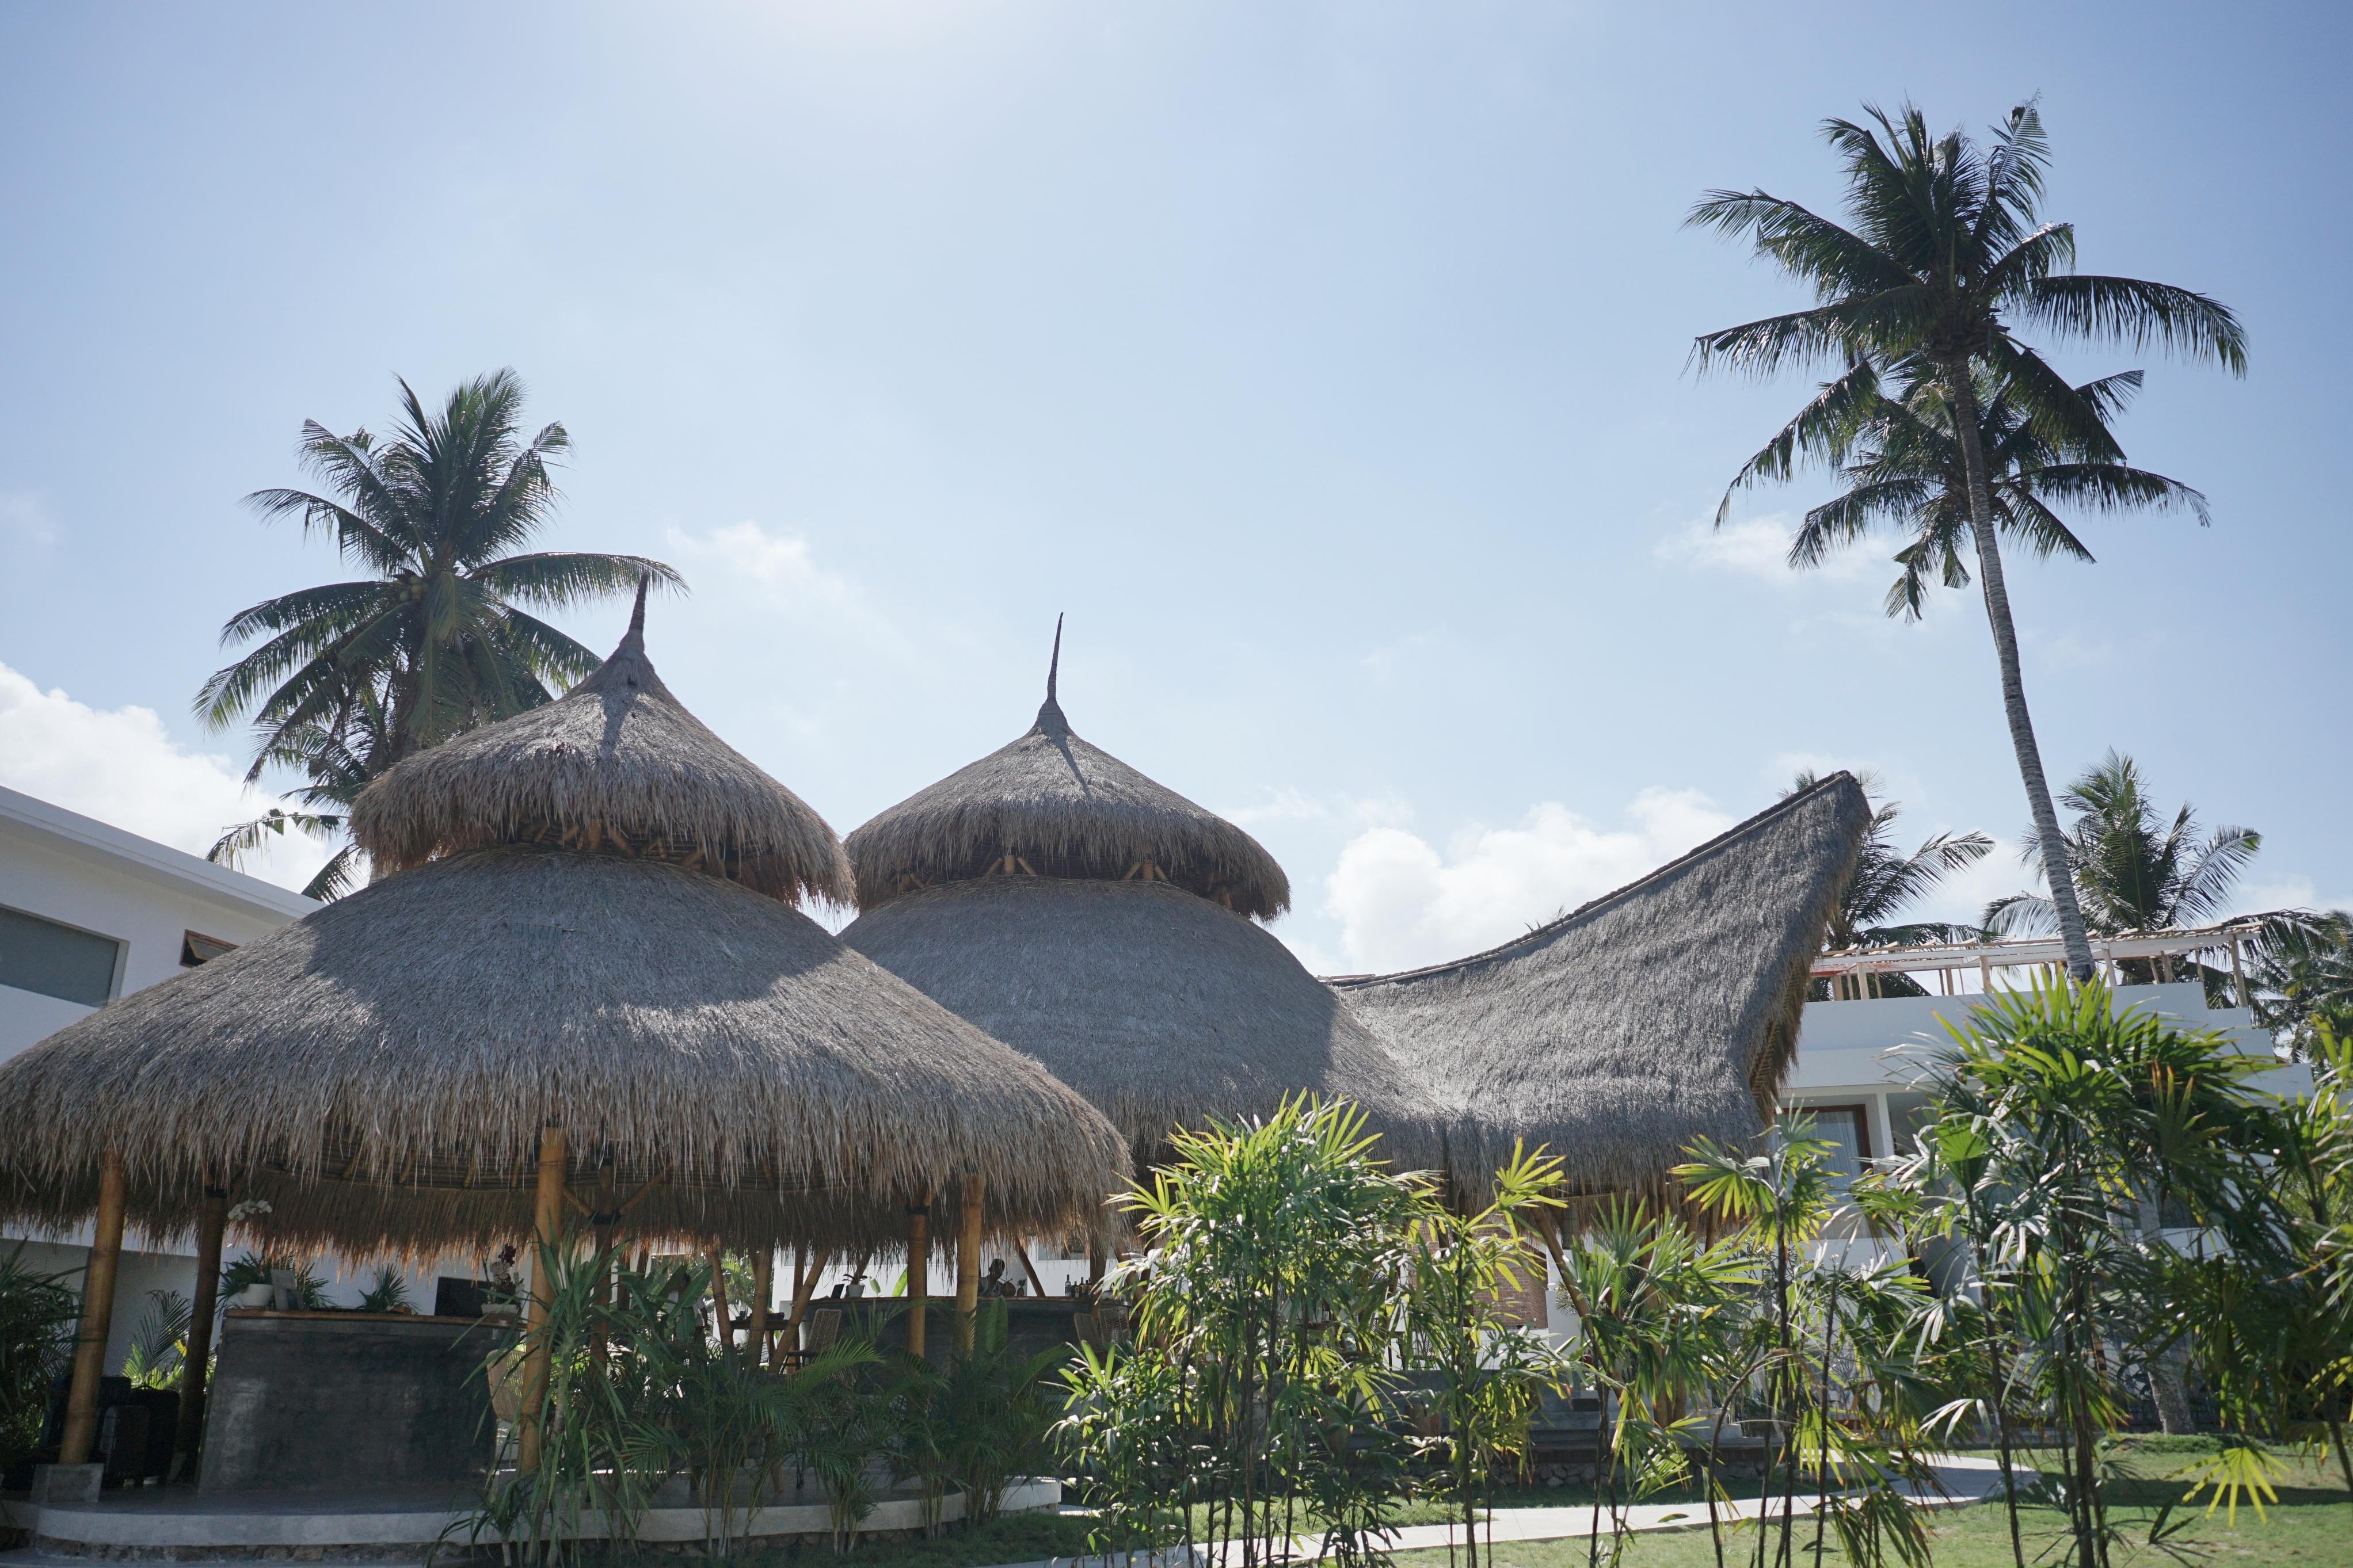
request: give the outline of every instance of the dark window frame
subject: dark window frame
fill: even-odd
[[[18,985],[14,982],[0,978],[0,987],[15,989],[78,1005],[100,1007],[121,996],[130,944],[129,940],[38,912],[11,905],[0,905],[0,912],[85,938],[112,945],[113,960],[106,983],[104,997],[93,1004],[78,995],[64,995],[51,990]]]

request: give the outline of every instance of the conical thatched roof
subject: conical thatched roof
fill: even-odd
[[[765,1241],[886,1241],[903,1233],[902,1198],[917,1184],[982,1173],[993,1226],[1084,1225],[1128,1171],[1125,1147],[1107,1121],[1041,1068],[918,994],[785,904],[727,881],[655,861],[526,847],[463,852],[378,882],[211,963],[109,1005],[0,1067],[0,1133],[16,1190],[0,1194],[0,1217],[69,1226],[90,1212],[103,1148],[125,1152],[134,1224],[169,1234],[193,1219],[202,1173],[227,1173],[238,1197],[268,1200],[275,1212],[248,1225],[259,1237],[358,1252],[505,1240],[528,1235],[541,1126],[565,1127],[580,1195],[609,1153],[634,1232]]]
[[[666,860],[712,873],[791,902],[807,895],[847,906],[854,896],[848,863],[833,831],[812,808],[725,743],[683,707],[657,675],[643,647],[645,587],[642,582],[628,633],[606,663],[557,700],[406,758],[361,794],[351,815],[353,838],[384,868],[407,868],[433,858],[495,845],[541,843]]]
[[[197,969],[117,1001],[0,1066],[0,1218],[70,1225],[90,1211],[105,1152],[124,1159],[133,1221],[161,1235],[187,1224],[207,1181],[272,1206],[247,1227],[264,1242],[417,1250],[527,1236],[543,1129],[563,1128],[575,1184],[611,1163],[635,1233],[764,1242],[870,1243],[903,1235],[905,1201],[918,1187],[979,1174],[996,1226],[1091,1225],[1128,1169],[1124,1143],[1105,1119],[1043,1069],[851,952],[782,899],[847,892],[843,853],[827,824],[686,713],[645,659],[642,588],[628,634],[609,661],[562,700],[401,763],[361,796],[359,838],[395,874]]]
[[[1064,879],[1163,880],[1246,915],[1271,920],[1289,906],[1288,879],[1271,854],[1242,830],[1073,734],[1056,697],[1060,626],[1044,703],[1029,732],[877,816],[847,838],[860,909],[871,911],[908,892],[940,883],[976,879],[1004,871]]]
[[[1179,889],[1157,883],[1015,876],[948,883],[894,898],[864,914],[843,932],[843,941],[948,1008],[1032,1057],[1104,1111],[1147,1160],[1175,1126],[1271,1111],[1286,1096],[1307,1092],[1357,1100],[1385,1137],[1384,1156],[1410,1166],[1435,1166],[1443,1161],[1443,1113],[1369,1032],[1264,928]]]
[[[1769,1115],[1793,1056],[1811,958],[1867,830],[1870,811],[1859,784],[1843,772],[1754,817],[1639,881],[1488,952],[1407,973],[1334,979],[1325,983],[1389,1047],[1402,1066],[1454,1120],[1451,1151],[1458,1175],[1495,1167],[1520,1138],[1566,1157],[1571,1180],[1588,1191],[1652,1188],[1695,1135],[1732,1143],[1757,1133]]]

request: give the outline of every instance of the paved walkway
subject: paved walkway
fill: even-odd
[[[1589,1538],[1596,1516],[1588,1506],[1557,1508],[1498,1508],[1479,1529],[1481,1544]],[[1998,1492],[2000,1470],[1995,1460],[1943,1455],[1933,1461],[1938,1487],[1915,1497],[1923,1507],[1957,1506],[1979,1501]],[[1065,1558],[1000,1566],[1004,1568],[1198,1568],[1209,1561],[1206,1552],[1196,1547],[1189,1565],[1181,1548],[1109,1558]],[[1626,1529],[1635,1531],[1705,1528],[1708,1517],[1705,1503],[1633,1505],[1623,1510]],[[1460,1525],[1402,1526],[1387,1550],[1397,1552],[1447,1547],[1461,1542]],[[1753,1499],[1718,1504],[1718,1519],[1725,1523],[1756,1517],[1765,1503]],[[1312,1558],[1321,1543],[1315,1537],[1294,1540],[1293,1551],[1302,1561]],[[1816,1495],[1800,1493],[1794,1500],[1795,1513],[1810,1518],[1820,1499]],[[1599,1517],[1601,1532],[1614,1529],[1606,1508]],[[1781,1504],[1778,1496],[1769,1501],[1777,1517]]]

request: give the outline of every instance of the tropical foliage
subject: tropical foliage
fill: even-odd
[[[359,789],[404,756],[472,727],[532,708],[596,667],[595,653],[533,614],[630,590],[642,577],[677,585],[671,568],[643,557],[594,552],[518,552],[552,522],[557,494],[551,468],[570,445],[560,423],[524,434],[522,382],[506,369],[462,384],[435,413],[402,381],[400,417],[388,438],[361,429],[344,437],[306,421],[301,455],[326,492],[278,487],[247,498],[265,519],[299,518],[307,532],[322,531],[365,576],[274,596],[237,613],[222,628],[224,644],[259,643],[205,682],[196,710],[214,728],[248,721],[257,738],[248,782],[279,766],[304,776],[292,805],[228,831],[212,851],[223,863],[290,829],[335,837]],[[327,897],[346,889],[358,872],[354,849],[344,846],[307,891]]]
[[[2142,770],[2134,758],[2111,750],[2100,763],[2078,776],[2059,799],[2075,816],[2064,833],[2086,929],[2096,936],[2168,931],[2211,924],[2225,917],[2240,876],[2263,847],[2261,834],[2241,826],[2201,827],[2194,806],[2185,802],[2168,816],[2154,800]],[[2328,1007],[2325,979],[2332,963],[2341,966],[2346,919],[2300,910],[2280,910],[2262,916],[2253,924],[2252,956],[2260,965],[2305,967],[2278,976],[2283,986],[2299,982],[2318,994],[2314,1005]],[[2043,934],[2054,928],[2054,909],[2047,898],[2022,892],[1995,901],[1984,911],[1987,927],[2000,935]],[[2171,959],[2124,960],[2125,979],[2139,984],[2200,976],[2215,1004],[2234,1001],[2227,968],[2191,964],[2179,973]],[[2021,856],[2030,868],[2038,862],[2039,851],[2030,838]]]
[[[79,1296],[70,1273],[43,1273],[27,1263],[21,1241],[0,1258],[0,1474],[11,1470],[34,1452],[40,1438],[54,1380],[66,1367],[79,1315]]]
[[[1823,942],[1825,952],[1973,940],[1978,930],[1945,922],[1900,921],[1899,916],[1949,875],[1969,866],[1991,851],[1993,840],[1979,832],[1934,835],[1907,854],[1896,845],[1893,827],[1902,812],[1902,803],[1876,795],[1873,778],[1862,778],[1873,813],[1865,840],[1828,924]],[[1917,983],[1900,973],[1870,977],[1887,994],[1923,994]],[[1817,776],[1810,769],[1799,773],[1784,798],[1815,786]],[[1830,982],[1813,983],[1814,1000],[1831,999]]]
[[[1827,121],[1822,132],[1843,165],[1849,223],[1842,225],[1764,190],[1709,192],[1691,211],[1691,223],[1751,242],[1756,254],[1814,290],[1815,306],[1705,333],[1694,342],[1695,362],[1763,375],[1806,363],[1831,363],[1840,373],[1743,472],[1742,479],[1787,477],[1799,462],[1824,456],[1843,463],[1848,448],[1837,433],[1877,416],[1885,437],[1866,448],[1892,466],[1883,476],[1869,464],[1858,481],[1919,487],[1858,500],[1844,521],[1827,520],[1816,530],[1816,551],[1885,515],[1903,516],[1916,532],[1906,578],[1933,570],[1945,578],[1957,555],[1958,519],[1906,502],[1945,486],[1950,464],[1936,462],[1939,426],[1960,468],[1967,531],[1997,649],[2005,709],[2061,932],[2076,978],[2089,979],[2093,963],[2028,708],[2003,573],[1985,394],[1990,387],[2000,409],[1991,430],[2028,429],[2038,450],[2011,457],[2039,466],[2112,468],[2120,458],[2105,423],[2126,384],[2073,387],[2017,331],[2035,327],[2058,338],[2163,348],[2243,371],[2245,335],[2227,307],[2195,291],[2144,280],[2075,273],[2073,226],[2042,220],[2040,206],[2051,152],[2035,104],[2020,105],[1981,142],[1958,130],[1935,136],[1917,108]],[[2137,503],[2152,491],[2113,472],[2080,475],[2040,494],[2034,481],[2010,490],[2009,503],[2031,538],[2051,499]]]

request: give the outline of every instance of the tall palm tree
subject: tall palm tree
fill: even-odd
[[[1854,869],[1831,914],[1823,944],[1826,952],[1974,939],[1977,928],[1926,921],[1898,922],[1895,918],[1948,875],[1979,860],[1993,848],[1993,839],[1979,832],[1930,837],[1908,855],[1895,845],[1893,829],[1903,805],[1873,794],[1876,781],[1866,775],[1862,781],[1873,815]],[[1925,994],[1916,983],[1899,973],[1873,977],[1887,994]],[[1818,780],[1810,769],[1799,772],[1783,799],[1814,786]],[[1816,982],[1822,1000],[1831,994],[1826,982]]]
[[[1982,442],[1978,384],[1989,374],[2039,421],[2088,441],[2099,412],[2012,331],[2013,321],[2079,339],[2160,346],[2244,372],[2245,335],[2227,307],[2193,290],[2137,279],[2073,273],[2073,226],[2038,220],[2049,146],[2034,103],[2016,107],[1983,145],[1958,130],[1932,137],[1918,109],[1907,106],[1895,117],[1870,109],[1867,125],[1833,118],[1822,129],[1843,164],[1852,228],[1762,190],[1710,192],[1694,207],[1689,222],[1751,240],[1757,254],[1814,288],[1815,307],[1709,332],[1695,340],[1694,361],[1703,368],[1718,362],[1761,375],[1797,363],[1833,361],[1847,371],[1814,405],[1831,411],[1885,372],[1906,383],[1938,379],[1951,405],[1979,582],[1997,647],[2006,713],[2072,972],[2087,980],[2094,968],[2025,697],[1997,537],[1991,480]]]
[[[1966,468],[1943,382],[1935,376],[1885,387],[1860,365],[1841,393],[1837,412],[1804,412],[1746,464],[1728,487],[1717,516],[1721,525],[1738,489],[1769,479],[1787,479],[1806,459],[1832,466],[1844,489],[1808,511],[1792,539],[1788,560],[1795,570],[1817,567],[1835,550],[1888,528],[1907,539],[1893,558],[1900,570],[1883,604],[1889,616],[1920,619],[1932,585],[1967,587],[1972,550]],[[2108,426],[2142,385],[2137,370],[2104,377],[2072,389],[2094,417],[2063,428],[2038,419],[2011,385],[1980,375],[1978,442],[1984,456],[1997,531],[2040,559],[2058,555],[2090,563],[2092,552],[2052,508],[2054,504],[2112,515],[2132,510],[2188,510],[2203,525],[2210,521],[2205,496],[2182,482],[2126,464]]]
[[[570,445],[562,425],[551,423],[526,438],[522,423],[522,384],[510,369],[462,384],[435,414],[401,381],[401,418],[389,439],[362,430],[342,437],[306,420],[301,459],[332,493],[269,488],[247,498],[265,519],[297,515],[306,529],[331,531],[342,554],[369,575],[276,596],[238,613],[223,628],[224,644],[265,639],[206,681],[195,706],[213,729],[248,719],[258,737],[248,782],[274,763],[301,768],[310,783],[296,794],[305,807],[345,807],[365,784],[405,756],[468,729],[537,706],[597,665],[594,652],[532,614],[632,589],[642,577],[681,586],[672,568],[648,558],[602,552],[512,552],[549,524],[557,495],[550,466]],[[339,811],[280,811],[229,830],[212,853],[227,864],[268,834],[292,828],[330,835],[343,826]],[[347,850],[330,863],[312,890],[328,897],[348,883],[354,867]]]

